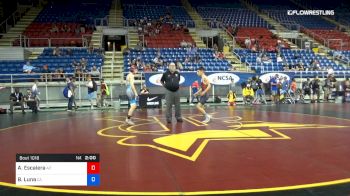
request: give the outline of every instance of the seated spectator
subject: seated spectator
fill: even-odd
[[[200,63],[201,61],[201,56],[200,58],[199,54],[196,54],[195,58],[194,59],[194,63]]]
[[[181,62],[180,63],[179,59],[176,59],[175,66],[176,64],[176,69],[179,70],[183,70],[183,66]]]
[[[251,47],[251,40],[248,38],[246,38],[244,42],[246,47],[246,48],[250,49]]]
[[[53,51],[53,56],[61,56],[61,53],[59,47],[56,47]]]
[[[263,57],[261,59],[263,63],[267,64],[268,63],[272,63],[272,61],[267,55],[263,55]]]
[[[180,47],[185,48],[188,46],[187,42],[183,40],[180,42]]]
[[[235,102],[236,98],[236,94],[231,90],[230,90],[227,96],[228,100],[228,104],[229,106],[233,106],[236,105]]]
[[[47,63],[45,66],[44,64],[42,71],[41,69],[41,73],[43,73],[40,77],[42,82],[47,81],[52,81],[52,77],[51,72],[49,69]]]
[[[22,93],[20,91],[18,87],[16,87],[15,90],[15,92],[10,95],[10,114],[13,114],[13,106],[21,106],[22,113],[25,113],[24,108],[24,97]]]
[[[58,33],[59,31],[58,27],[54,24],[53,24],[51,29],[50,30],[51,33]]]
[[[305,70],[304,65],[302,61],[301,61],[297,64],[296,69],[299,71],[304,71]]]
[[[100,72],[97,68],[96,66],[93,66],[90,72],[91,78],[95,80],[98,80],[100,76]]]
[[[70,32],[71,31],[70,27],[65,24],[64,25],[61,29],[61,32]]]
[[[251,84],[247,84],[245,88],[243,88],[243,98],[244,104],[251,104],[254,99],[254,92],[250,85]]]
[[[73,56],[73,52],[72,49],[68,48],[66,51],[66,55],[69,56]]]
[[[282,63],[283,62],[283,58],[279,55],[277,57],[277,63]]]
[[[80,65],[81,65],[83,70],[86,69],[87,63],[88,63],[86,59],[84,58],[83,57],[80,61]]]
[[[39,111],[39,107],[40,99],[38,99],[38,98],[33,92],[33,90],[29,89],[27,89],[27,92],[25,96],[24,97],[24,102],[28,107],[29,108],[34,112],[35,112],[35,113]]]
[[[160,56],[156,56],[153,60],[153,62],[154,62],[156,66],[162,66],[163,64],[163,62]]]
[[[32,66],[28,60],[24,66],[23,64],[23,69],[22,67],[23,73],[29,73],[27,74],[32,73],[36,73],[33,71],[37,68],[33,66]]]
[[[140,40],[134,49],[137,51],[143,51],[144,49],[142,45],[142,43]]]
[[[150,94],[149,89],[148,90],[145,84],[141,87],[143,88],[140,90],[140,94],[149,94],[149,92]]]
[[[330,66],[328,66],[327,69],[327,76],[333,76],[334,74],[334,69]]]
[[[150,65],[148,64],[144,67],[143,71],[144,69],[144,72],[152,72],[152,69]]]
[[[123,50],[123,55],[128,55],[130,53],[130,49],[127,47],[126,46]]]
[[[214,51],[218,51],[218,47],[216,43],[214,43],[213,47]]]

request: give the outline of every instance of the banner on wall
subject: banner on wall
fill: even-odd
[[[230,84],[233,79],[235,81],[234,82],[239,84],[257,75],[257,74],[252,73],[234,72],[206,72],[206,74],[211,83],[211,84],[218,85],[228,85]],[[198,76],[196,72],[180,72],[181,77],[180,78],[180,85],[183,86],[191,86],[194,81],[196,81],[200,82],[201,78]],[[145,75],[146,84],[148,87],[157,86],[161,86],[161,85],[160,81],[163,74],[161,73],[144,73]],[[269,78],[274,76],[277,74],[281,77],[287,76],[289,78],[287,79],[293,78],[292,73],[269,73],[267,74],[263,74],[259,77],[264,81],[262,82],[268,82]]]

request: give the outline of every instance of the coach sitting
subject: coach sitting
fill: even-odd
[[[243,88],[243,98],[244,104],[249,104],[247,103],[251,104],[254,99],[254,90],[252,89],[250,84],[247,84],[245,88]]]
[[[178,71],[176,70],[176,66],[174,63],[170,63],[168,69],[163,75],[161,79],[161,83],[166,89],[165,97],[166,99],[166,115],[167,123],[171,123],[172,121],[172,105],[175,105],[175,116],[177,120],[177,122],[183,122],[181,115],[180,100],[179,88],[180,86],[180,75]]]
[[[13,112],[13,106],[21,106],[22,113],[25,113],[24,108],[24,98],[23,94],[19,91],[19,88],[15,88],[15,92],[10,95],[10,114],[14,113]]]

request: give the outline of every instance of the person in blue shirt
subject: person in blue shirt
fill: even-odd
[[[26,64],[24,64],[22,68],[24,74],[25,73],[35,73],[32,71],[36,68],[35,67],[31,65],[29,61],[27,61]]]
[[[277,103],[278,101],[278,74],[275,75],[275,76],[270,79],[271,91],[271,99],[273,103]]]

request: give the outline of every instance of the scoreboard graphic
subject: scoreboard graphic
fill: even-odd
[[[16,185],[37,186],[100,186],[100,159],[99,154],[16,154]]]

